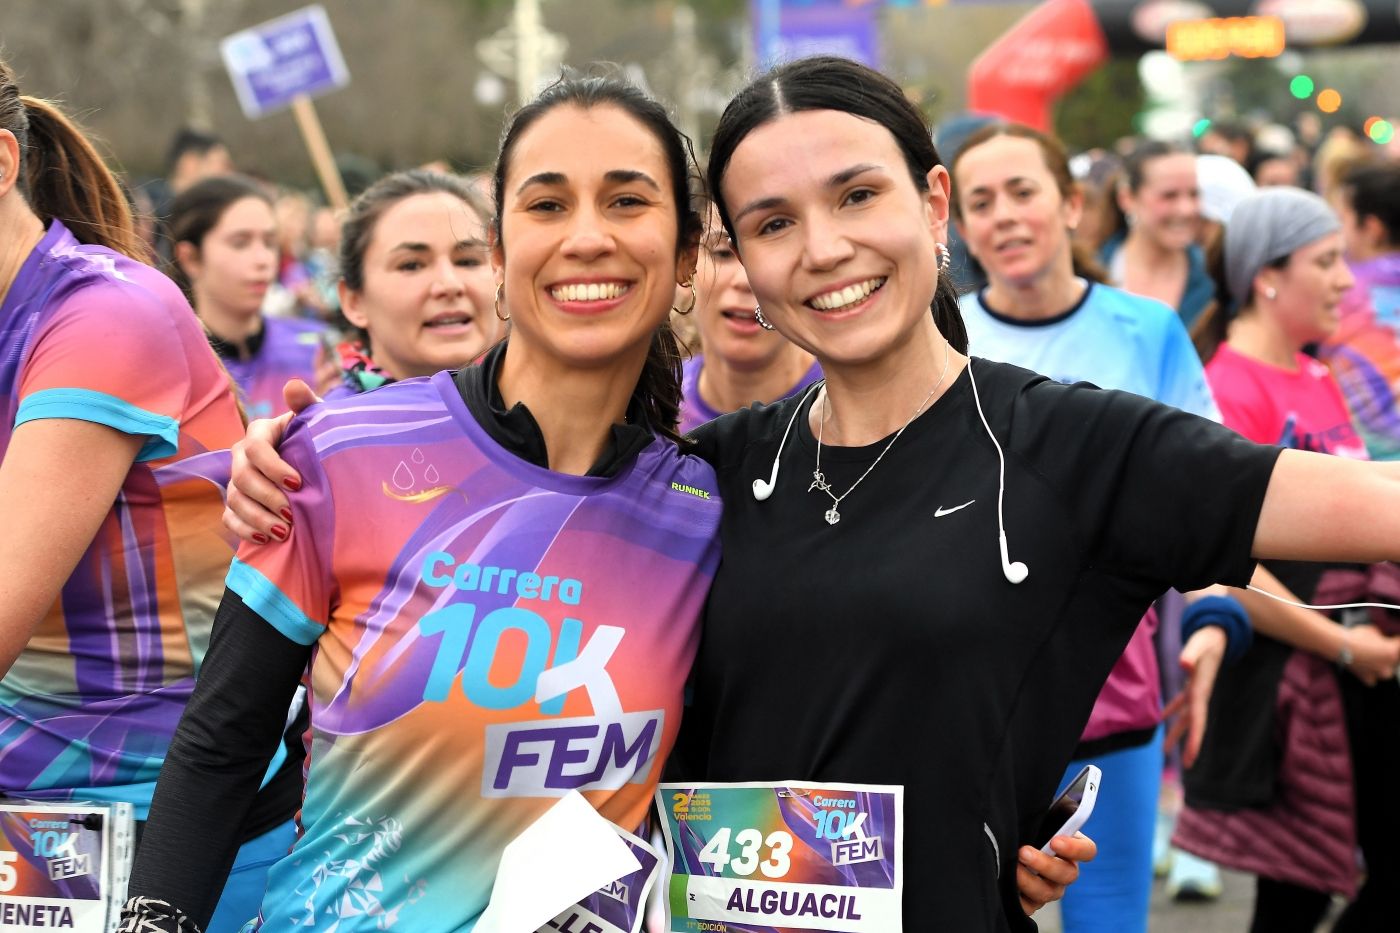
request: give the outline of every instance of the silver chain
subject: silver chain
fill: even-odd
[[[825,514],[825,519],[829,525],[834,525],[840,521],[839,506],[842,500],[849,496],[874,469],[897,441],[904,431],[921,412],[944,382],[949,368],[951,349],[945,341],[944,363],[939,378],[927,395],[874,461],[850,487],[840,497],[834,494],[820,467],[823,433],[829,405],[823,388],[823,407],[817,437],[818,444],[813,479],[808,491],[820,490],[832,498],[832,506]]]

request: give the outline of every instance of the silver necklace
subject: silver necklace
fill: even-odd
[[[823,432],[829,406],[825,397],[817,437],[818,444],[813,479],[808,491],[820,490],[831,498],[832,506],[824,515],[826,522],[830,525],[835,525],[842,519],[839,510],[840,503],[855,490],[873,470],[897,441],[904,431],[921,412],[944,382],[948,370],[951,355],[950,348],[945,341],[944,363],[939,378],[927,395],[874,461],[850,487],[840,497],[834,494],[820,467]]]

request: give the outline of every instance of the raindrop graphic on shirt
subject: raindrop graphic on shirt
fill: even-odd
[[[407,460],[400,460],[392,476],[392,488],[388,480],[382,484],[384,494],[396,500],[411,503],[421,503],[430,501],[454,490],[454,486],[441,484],[441,474],[433,463],[426,463],[426,458],[421,448],[414,448]],[[410,461],[414,464],[426,464],[421,470],[421,474],[409,465]],[[464,501],[467,496],[463,493]]]

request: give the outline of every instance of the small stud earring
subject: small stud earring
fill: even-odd
[[[1265,290],[1265,298],[1272,300],[1277,297],[1277,292],[1275,288],[1271,287],[1267,287]]]

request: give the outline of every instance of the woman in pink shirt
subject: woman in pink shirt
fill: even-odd
[[[1333,893],[1355,899],[1335,929],[1349,932],[1392,928],[1384,893],[1400,879],[1400,860],[1389,850],[1400,816],[1393,792],[1400,762],[1387,733],[1400,727],[1400,687],[1376,662],[1395,644],[1372,625],[1318,627],[1315,613],[1237,593],[1256,624],[1256,642],[1238,664],[1221,671],[1213,696],[1204,748],[1185,780],[1187,802],[1174,839],[1181,848],[1259,877],[1252,931],[1313,931],[1326,913]],[[1328,368],[1302,350],[1325,339],[1338,326],[1342,297],[1355,282],[1344,260],[1340,220],[1320,197],[1298,189],[1270,188],[1240,202],[1226,232],[1223,282],[1233,303],[1224,342],[1205,369],[1225,424],[1255,442],[1367,460],[1369,456]],[[1304,600],[1312,597],[1326,567],[1318,564],[1265,564]],[[1365,855],[1367,882],[1358,895],[1357,844]],[[1281,632],[1268,618],[1297,628]]]

